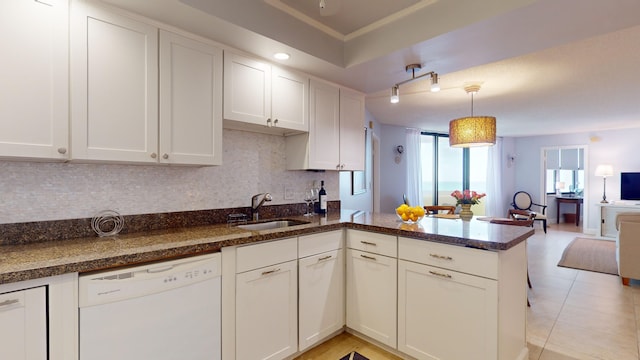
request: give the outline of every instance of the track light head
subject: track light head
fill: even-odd
[[[440,90],[440,86],[438,82],[438,76],[435,72],[431,74],[431,92],[439,92]]]
[[[399,87],[398,85],[394,85],[391,90],[391,95],[390,102],[395,104],[399,102]]]

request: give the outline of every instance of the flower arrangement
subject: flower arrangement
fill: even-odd
[[[456,204],[470,204],[474,205],[480,203],[480,199],[487,195],[484,193],[478,193],[475,191],[466,190],[462,191],[456,190],[450,194],[456,199]]]

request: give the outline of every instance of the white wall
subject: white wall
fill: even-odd
[[[594,176],[595,167],[600,164],[612,164],[614,168],[614,176],[607,179],[607,199],[616,201],[620,196],[619,172],[640,171],[640,155],[638,157],[640,133],[640,128],[612,130],[589,133],[579,133],[544,136],[523,137],[515,139],[515,150],[517,155],[515,180],[516,190],[523,190],[531,193],[535,201],[542,201],[541,196],[543,180],[541,149],[545,147],[585,145],[587,149],[587,154],[585,166],[585,200],[584,205],[585,227],[588,232],[594,232],[597,227],[599,219],[599,209],[596,205],[602,200],[603,183],[602,178]]]
[[[406,154],[401,155],[399,163],[395,161],[397,153],[395,150],[398,145],[403,145],[406,149],[406,127],[393,126],[389,125],[381,125],[380,153],[381,173],[380,213],[394,213],[396,207],[403,202],[403,195],[407,192],[406,188],[407,180],[407,169]]]
[[[28,222],[93,217],[99,210],[114,209],[125,215],[239,207],[250,206],[251,195],[269,191],[273,196],[273,204],[302,203],[303,193],[314,181],[324,180],[329,200],[339,200],[339,174],[334,171],[321,172],[289,171],[285,169],[286,160],[284,137],[224,129],[223,165],[214,167],[182,167],[122,165],[45,163],[0,161],[0,223]],[[284,200],[284,188],[293,189],[294,199]]]

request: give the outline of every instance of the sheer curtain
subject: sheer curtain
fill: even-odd
[[[507,213],[507,209],[503,200],[504,196],[502,183],[503,163],[504,163],[502,155],[503,151],[503,138],[496,138],[496,144],[489,149],[487,168],[487,192],[486,215],[490,217],[505,217]]]
[[[421,154],[421,131],[417,129],[407,129],[406,134],[406,146],[407,176],[407,193],[406,193],[409,203],[413,206],[422,206],[422,174],[420,154]]]

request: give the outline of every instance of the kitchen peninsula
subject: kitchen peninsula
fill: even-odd
[[[346,268],[346,293],[341,300],[346,306],[346,318],[340,323],[338,333],[346,328],[391,351],[419,359],[440,354],[441,358],[459,358],[471,351],[477,359],[524,359],[528,357],[525,337],[526,307],[526,239],[533,234],[534,229],[493,224],[474,220],[467,222],[456,219],[442,219],[427,217],[415,224],[402,224],[395,215],[344,210],[332,212],[326,217],[286,217],[293,220],[311,222],[278,229],[249,231],[224,224],[137,232],[104,238],[95,237],[6,245],[0,246],[0,293],[5,287],[49,277],[70,276],[102,269],[221,251],[223,256],[223,329],[222,334],[235,334],[222,340],[222,358],[237,359],[236,352],[235,300],[236,277],[242,272],[236,251],[254,246],[290,242],[295,250],[290,261],[303,263],[303,238],[320,247],[327,247],[324,235],[336,235],[336,247]],[[370,299],[387,297],[392,306],[387,327],[368,333],[377,320],[354,317],[355,313],[363,314],[369,304],[359,303],[364,295]],[[376,278],[373,287],[389,285],[394,293],[358,294],[361,285],[367,283],[365,270],[380,265],[383,260],[389,273],[389,284],[383,284]],[[297,340],[284,359],[302,352]],[[320,342],[332,336],[335,332],[314,341]],[[466,346],[460,346],[460,336],[465,339]]]

